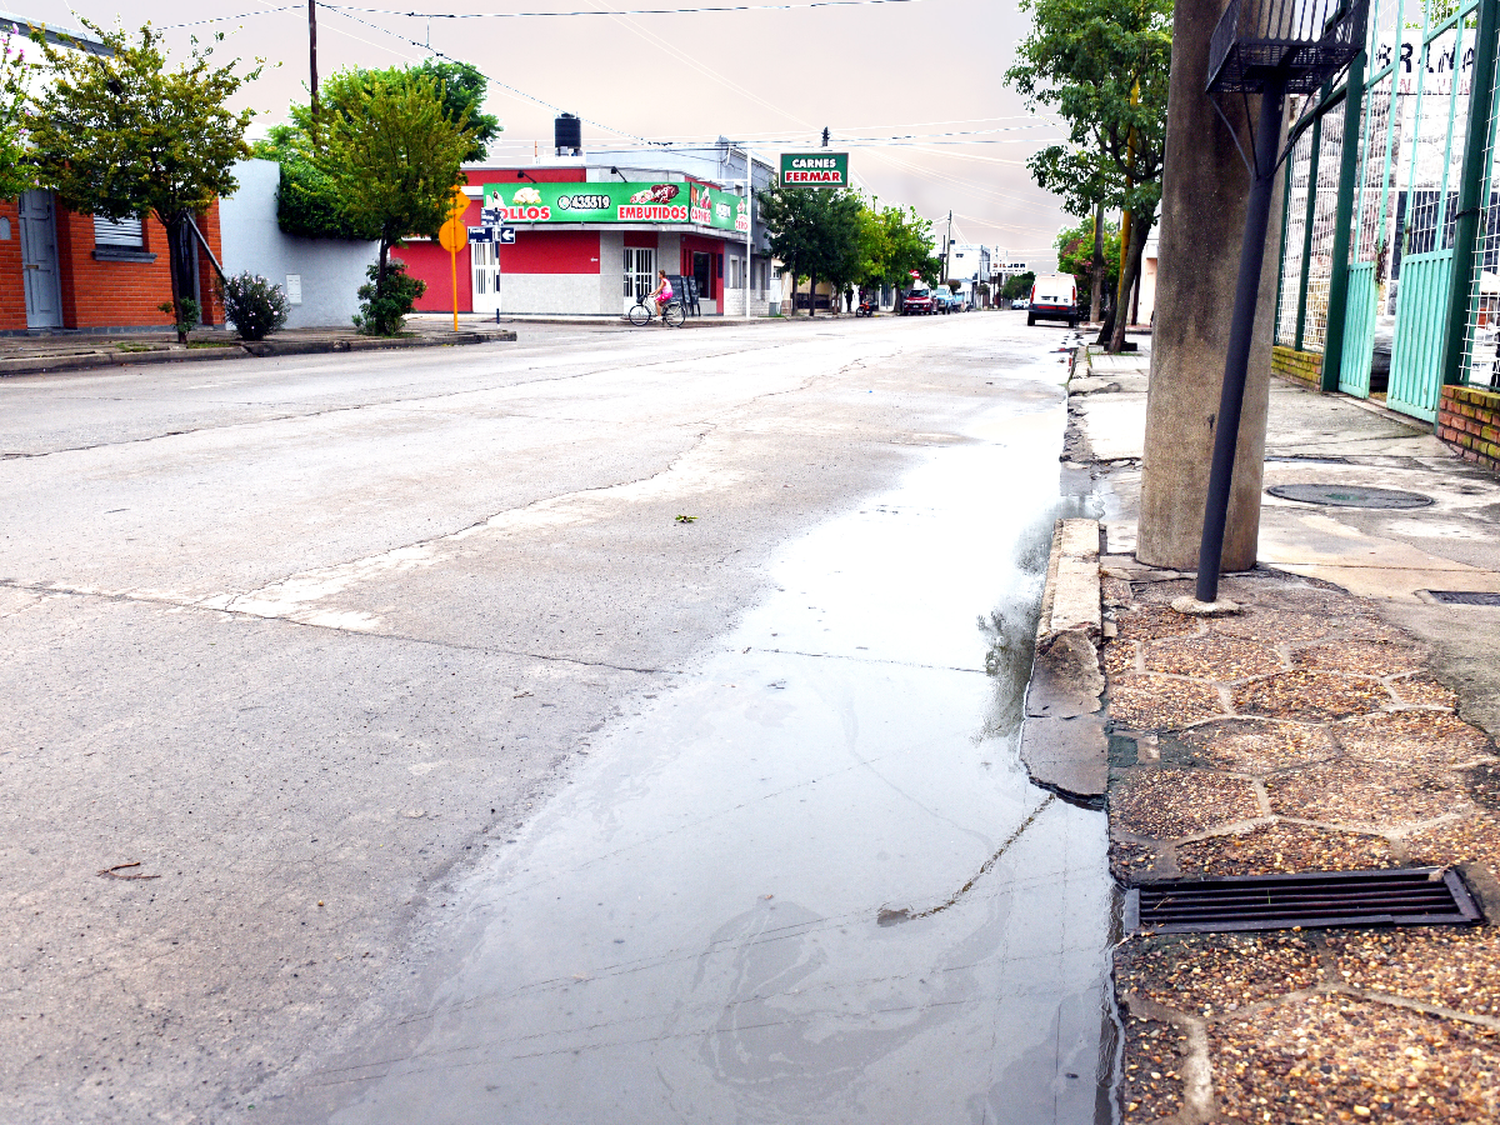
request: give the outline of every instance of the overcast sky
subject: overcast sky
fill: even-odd
[[[848,150],[855,185],[887,202],[909,204],[943,228],[952,210],[955,238],[1003,248],[1014,258],[1049,267],[1055,233],[1070,221],[1031,180],[1023,162],[1030,153],[1062,135],[1053,121],[1031,117],[1001,79],[1029,22],[1011,0],[890,0],[809,8],[809,0],[501,0],[354,0],[318,9],[319,72],[324,76],[349,65],[382,67],[418,61],[433,51],[474,64],[491,79],[486,109],[500,118],[506,132],[489,150],[499,162],[529,162],[535,149],[550,152],[554,114],[563,109],[584,118],[584,148],[652,141],[710,142],[722,134],[772,160],[778,152],[813,149],[828,126],[833,150]],[[307,3],[287,5],[277,0],[198,0],[194,3],[97,0],[7,0],[0,7],[28,18],[76,28],[78,14],[100,23],[137,27],[148,19],[169,32],[172,47],[224,30],[223,57],[263,57],[273,64],[243,99],[260,113],[255,131],[285,118],[288,103],[307,100]],[[550,17],[442,19],[442,15],[489,12],[598,12]],[[647,9],[720,8],[740,4],[761,10],[625,15]],[[231,17],[183,29],[173,25]]]

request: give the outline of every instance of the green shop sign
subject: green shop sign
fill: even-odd
[[[635,183],[608,182],[522,183],[485,184],[482,217],[485,224],[631,223],[694,224],[728,230],[745,230],[748,219],[742,198],[707,186],[683,182]]]
[[[821,187],[843,188],[849,186],[848,169],[848,153],[820,152],[781,154],[780,177],[783,186]]]

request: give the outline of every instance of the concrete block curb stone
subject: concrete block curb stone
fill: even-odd
[[[342,337],[315,339],[277,338],[209,347],[184,348],[177,345],[132,351],[107,350],[70,354],[22,356],[0,360],[0,377],[73,371],[105,367],[272,357],[359,351],[374,351],[478,344],[488,342],[513,342],[517,339],[515,331],[489,331],[485,332],[462,332],[445,336],[422,336],[410,338]]]
[[[1104,727],[1103,693],[1105,686],[1097,646],[1103,632],[1099,562],[1102,532],[1096,519],[1065,519],[1055,525],[1020,742],[1020,755],[1034,783],[1071,801],[1090,807],[1102,807],[1108,781],[1108,745]]]

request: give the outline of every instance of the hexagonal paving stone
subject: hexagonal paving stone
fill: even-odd
[[[1327,731],[1321,726],[1267,719],[1237,718],[1203,723],[1181,733],[1177,739],[1192,749],[1196,759],[1202,763],[1237,772],[1264,774],[1286,768],[1305,765],[1334,756],[1337,750]]]
[[[1332,931],[1326,936],[1339,975],[1352,987],[1400,996],[1472,1015],[1500,1017],[1500,932],[1489,926],[1461,927],[1403,928],[1355,931]]]
[[[1106,642],[1103,646],[1101,656],[1102,664],[1106,677],[1112,679],[1136,671],[1137,642],[1117,638]]]
[[[1340,718],[1377,711],[1392,703],[1391,695],[1381,682],[1334,673],[1307,671],[1295,671],[1277,674],[1236,688],[1234,692],[1235,708],[1241,713],[1288,719],[1321,720]]]
[[[1131,886],[1154,867],[1159,857],[1159,850],[1157,846],[1129,840],[1111,840],[1109,847],[1109,857],[1111,876],[1122,885]]]
[[[1421,1123],[1494,1122],[1500,1113],[1500,1044],[1488,1030],[1336,994],[1286,1002],[1209,1028],[1211,1059],[1221,1121],[1286,1123],[1359,1121]]]
[[[1312,645],[1298,650],[1293,655],[1294,664],[1299,668],[1345,672],[1378,677],[1419,671],[1431,653],[1425,646],[1384,641],[1340,640],[1328,643]]]
[[[1134,772],[1112,788],[1108,799],[1111,828],[1137,836],[1171,839],[1227,824],[1258,818],[1263,814],[1252,784],[1246,780],[1227,777],[1206,771],[1171,769],[1147,769]]]
[[[1176,612],[1168,606],[1138,603],[1130,607],[1118,610],[1115,617],[1119,638],[1129,640],[1149,640],[1198,632],[1199,619]]]
[[[1137,1016],[1129,1016],[1124,1021],[1125,1041],[1125,1072],[1122,1083],[1121,1094],[1126,1125],[1159,1121],[1180,1111],[1184,1101],[1180,1074],[1186,1035],[1174,1025]]]
[[[1302,819],[1347,824],[1371,824],[1397,830],[1415,823],[1435,819],[1465,804],[1465,793],[1451,775],[1389,764],[1339,760],[1284,772],[1266,779],[1264,785],[1274,814]]]
[[[1470,763],[1492,756],[1495,747],[1486,733],[1448,712],[1416,710],[1379,713],[1341,721],[1328,727],[1333,739],[1346,754],[1360,759],[1429,766],[1448,766]]]
[[[1430,676],[1422,674],[1415,674],[1390,680],[1391,689],[1400,702],[1409,706],[1424,707],[1437,707],[1452,710],[1457,708],[1457,697],[1454,691]]]
[[[1321,615],[1269,608],[1251,607],[1244,615],[1214,619],[1211,625],[1212,632],[1229,636],[1242,636],[1254,639],[1274,638],[1281,643],[1296,643],[1317,641],[1335,633],[1336,623]]]
[[[1158,675],[1129,675],[1109,681],[1107,707],[1109,717],[1119,726],[1132,730],[1176,729],[1225,714],[1225,706],[1215,685]]]
[[[1380,836],[1280,822],[1268,825],[1259,825],[1246,831],[1181,844],[1176,848],[1179,868],[1184,876],[1205,875],[1215,876],[1293,873],[1305,871],[1376,869],[1398,866],[1389,841]]]
[[[1459,820],[1413,832],[1407,838],[1410,864],[1444,866],[1468,863],[1478,863],[1486,866],[1493,877],[1500,879],[1500,814],[1485,810],[1476,812]]]
[[[1222,682],[1272,674],[1284,669],[1282,659],[1274,647],[1246,638],[1210,634],[1163,639],[1151,642],[1146,648],[1144,658],[1146,671],[1179,675]]]
[[[1206,1016],[1230,1012],[1244,1006],[1312,987],[1321,981],[1320,952],[1299,934],[1272,933],[1264,934],[1178,934],[1136,937],[1118,949],[1114,963],[1117,989],[1135,993],[1176,1011]]]

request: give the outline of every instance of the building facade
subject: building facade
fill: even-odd
[[[723,140],[700,149],[611,150],[526,166],[476,166],[465,169],[468,228],[492,227],[513,231],[513,243],[472,241],[454,256],[436,241],[412,240],[395,253],[428,288],[416,306],[420,311],[619,316],[655,285],[658,270],[690,280],[697,299],[689,315],[746,315],[762,315],[769,311],[773,281],[764,233],[749,208],[744,171],[750,167],[754,192],[765,190],[772,183],[773,169]]]

